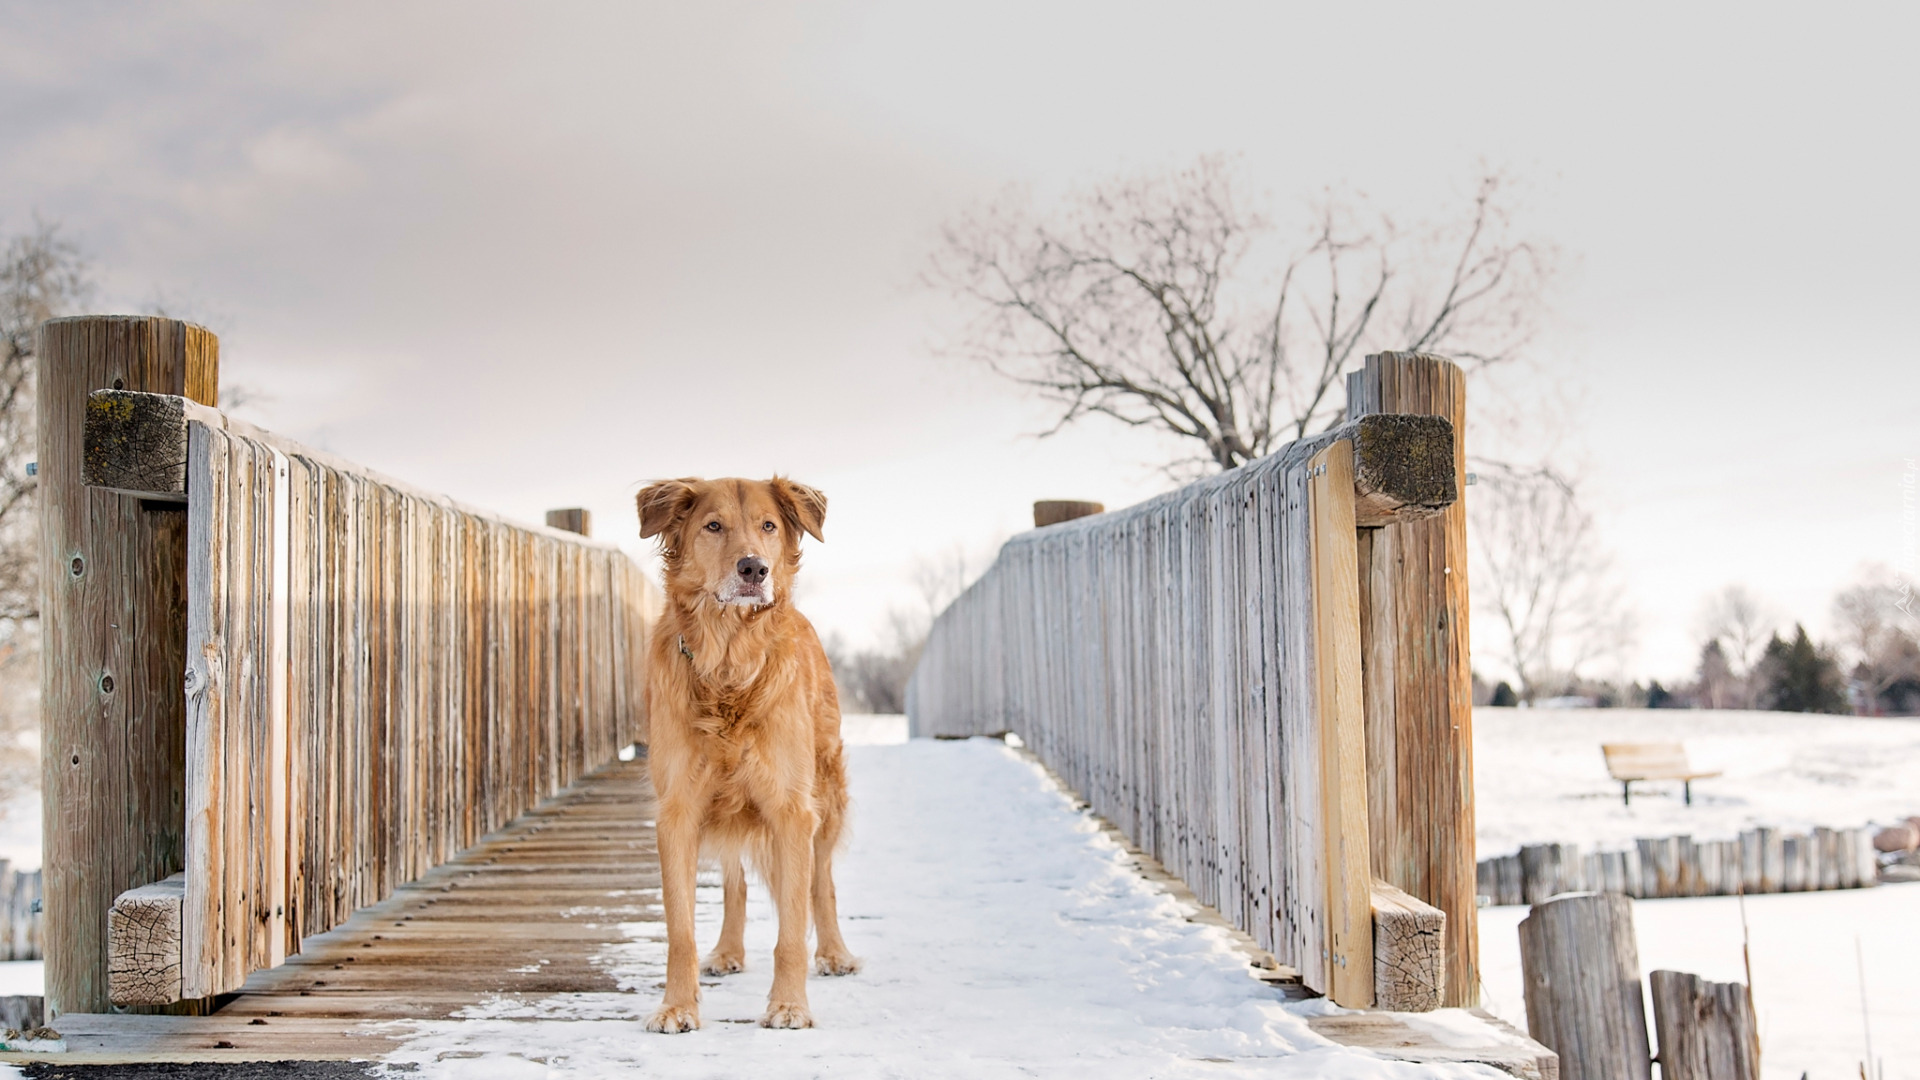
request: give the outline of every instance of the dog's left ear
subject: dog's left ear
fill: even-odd
[[[822,529],[827,506],[826,497],[818,489],[777,476],[768,483],[790,529],[802,529],[818,541],[823,541]]]

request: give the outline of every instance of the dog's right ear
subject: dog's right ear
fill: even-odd
[[[665,533],[679,523],[690,511],[697,497],[695,485],[701,482],[697,477],[655,482],[641,490],[636,498],[640,523],[640,536],[644,539]]]

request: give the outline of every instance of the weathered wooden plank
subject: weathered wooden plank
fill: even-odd
[[[1326,845],[1320,833],[1323,775],[1320,725],[1314,722],[1317,710],[1312,641],[1315,630],[1312,605],[1311,520],[1307,461],[1291,450],[1285,455],[1282,580],[1276,614],[1285,632],[1281,711],[1285,779],[1280,814],[1290,858],[1280,883],[1283,898],[1285,950],[1275,954],[1299,970],[1306,986],[1323,992],[1329,984]]]
[[[187,765],[184,791],[186,836],[185,865],[196,868],[186,879],[183,915],[183,994],[194,999],[220,993],[224,927],[223,916],[227,873],[224,802],[226,684],[225,657],[217,643],[225,632],[225,605],[218,602],[229,563],[227,557],[225,432],[197,424],[190,431],[189,487],[219,495],[189,503],[188,520],[189,572],[187,618]]]
[[[283,962],[288,952],[287,911],[289,900],[289,738],[291,731],[289,677],[291,646],[291,484],[287,457],[274,450],[270,458],[271,500],[268,620],[266,624],[267,702],[266,791],[264,801],[267,814],[266,917],[265,965],[270,966]]]

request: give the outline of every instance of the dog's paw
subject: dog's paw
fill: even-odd
[[[708,975],[722,976],[738,973],[744,970],[744,957],[738,954],[726,953],[716,950],[703,961],[702,971]]]
[[[697,1006],[672,1006],[664,1005],[646,1021],[646,1030],[656,1033],[675,1034],[693,1031],[699,1028],[700,1024]]]
[[[824,976],[841,976],[853,974],[861,970],[862,960],[844,951],[833,952],[821,951],[815,956],[815,973]]]
[[[805,1004],[787,1003],[772,1003],[760,1021],[762,1027],[774,1029],[797,1029],[812,1028],[813,1022],[810,1010]]]

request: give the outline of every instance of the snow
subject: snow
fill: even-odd
[[[42,822],[40,793],[37,787],[16,794],[0,808],[0,859],[8,860],[11,868],[18,871],[34,870],[41,866],[41,830]]]
[[[1885,1064],[1885,1080],[1920,1080],[1920,902],[1920,883],[1841,891],[1760,895],[1744,898],[1765,1077],[1793,1080],[1804,1072],[1813,1080],[1858,1077],[1864,1044],[1857,945],[1861,948],[1875,1055]],[[1641,975],[1664,969],[1689,972],[1716,981],[1748,981],[1742,964],[1740,900],[1734,896],[1633,901]],[[1480,920],[1483,1004],[1496,1015],[1525,1030],[1517,928],[1528,909],[1515,906],[1482,910]]]
[[[1691,835],[1698,839],[1729,839],[1756,825],[1803,831],[1817,825],[1841,828],[1920,815],[1920,719],[1847,717],[1743,711],[1612,709],[1526,709],[1479,707],[1473,713],[1478,857],[1508,854],[1529,843],[1555,842],[1621,848],[1641,837]],[[1622,806],[1620,785],[1608,776],[1600,747],[1603,742],[1684,742],[1690,763],[1702,771],[1725,770],[1723,777],[1694,781],[1692,807],[1682,803],[1680,783],[1635,783],[1633,805]]]
[[[37,960],[23,961],[0,961],[0,996],[42,996],[44,983],[44,962]]]
[[[532,1005],[501,1004],[472,1010],[466,1019],[427,1023],[387,1062],[421,1078],[599,1076],[640,1070],[657,1077],[968,1077],[1018,1075],[1113,1078],[1252,1075],[1314,1077],[1501,1076],[1485,1066],[1413,1066],[1331,1043],[1310,1031],[1305,1018],[1334,1008],[1323,1001],[1289,1005],[1256,979],[1224,930],[1187,920],[1187,910],[1139,876],[1116,845],[1035,766],[998,741],[905,741],[896,721],[848,724],[879,744],[851,747],[855,832],[836,875],[848,939],[867,967],[854,977],[809,980],[816,1029],[800,1032],[763,1031],[755,1022],[764,1008],[775,925],[765,896],[756,886],[749,907],[747,973],[706,982],[702,1031],[680,1036],[645,1035],[637,1024],[657,1003],[665,953],[660,923],[627,925],[628,942],[607,951],[603,961],[630,994],[560,995]],[[716,936],[720,914],[719,888],[702,888],[698,931],[704,945]]]

